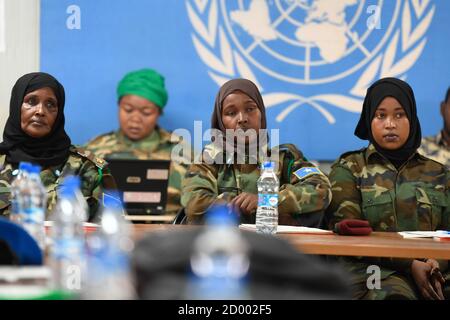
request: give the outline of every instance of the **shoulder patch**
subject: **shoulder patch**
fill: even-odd
[[[92,152],[88,151],[83,148],[77,147],[75,147],[75,152],[82,157],[87,159],[94,163],[98,168],[102,169],[106,166],[107,162],[103,159],[95,156]]]
[[[306,178],[312,175],[318,174],[319,175],[323,175],[323,174],[318,168],[314,167],[303,167],[293,172],[293,173],[297,178],[301,180]]]

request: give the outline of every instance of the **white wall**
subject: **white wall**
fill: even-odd
[[[39,50],[40,0],[0,0],[0,132],[3,133],[3,129],[9,112],[9,102],[11,89],[17,79],[23,74],[39,70]],[[6,46],[2,49],[2,40]],[[0,141],[3,140],[2,134],[0,134]]]

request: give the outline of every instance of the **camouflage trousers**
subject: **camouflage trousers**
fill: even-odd
[[[381,289],[368,289],[365,283],[358,282],[352,285],[353,299],[374,300],[416,300],[423,299],[416,285],[414,280],[410,275],[406,275],[395,273],[381,280]],[[446,300],[450,300],[450,272],[443,274],[446,281],[443,287],[443,293]]]

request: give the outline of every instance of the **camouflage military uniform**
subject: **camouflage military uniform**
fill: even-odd
[[[442,133],[440,133],[435,136],[430,136],[423,139],[420,147],[418,151],[422,154],[429,158],[439,162],[445,165],[450,168],[450,147],[442,137]]]
[[[43,169],[40,174],[41,179],[48,192],[48,201],[46,219],[51,218],[52,211],[57,201],[57,189],[67,175],[76,175],[80,177],[81,181],[81,190],[89,206],[89,221],[95,220],[99,205],[103,200],[103,190],[108,189],[115,189],[116,187],[114,180],[110,174],[105,161],[94,156],[93,154],[75,146],[71,146],[69,156],[67,160],[64,164]],[[9,216],[10,211],[10,189],[11,183],[17,173],[17,167],[7,162],[5,155],[0,155],[0,215],[5,216]]]
[[[331,217],[330,227],[343,219],[361,219],[368,220],[374,231],[381,231],[394,232],[412,230],[432,231],[437,230],[450,230],[450,209],[448,205],[449,201],[450,174],[446,167],[434,161],[415,153],[399,171],[376,151],[372,144],[368,147],[359,151],[346,153],[334,164],[329,177],[332,185],[333,198],[327,212],[327,217]],[[375,258],[361,257],[357,258],[342,258],[342,260],[354,275],[355,298],[381,299],[393,297],[413,298],[417,295],[414,282],[410,277],[410,267],[413,259]],[[368,290],[366,286],[367,276],[367,267],[372,264],[380,266],[382,279],[381,290]],[[448,261],[439,261],[442,271],[447,271]]]
[[[256,164],[206,164],[211,161],[204,161],[200,164],[193,164],[189,169],[183,182],[182,204],[186,209],[188,223],[195,224],[203,223],[205,212],[211,204],[229,201],[239,193],[244,192],[257,194],[256,182],[260,175],[260,170]],[[301,216],[311,213],[322,216],[331,199],[330,183],[327,177],[317,169],[311,174],[301,176],[297,172],[303,168],[307,169],[315,168],[314,165],[304,159],[302,153],[292,145],[281,145],[270,152],[279,152],[279,161],[276,167],[276,173],[280,180],[279,202],[278,207],[280,224],[299,225],[301,220]],[[218,159],[224,156],[222,151],[210,144],[203,150],[203,158]],[[241,223],[255,223],[255,211],[250,215],[241,215]],[[230,159],[225,159],[225,163],[230,163]]]
[[[152,134],[146,138],[136,142],[129,139],[124,135],[122,131],[111,132],[97,137],[87,143],[86,148],[100,157],[118,158],[123,159],[139,159],[144,160],[148,159],[165,160],[171,160],[171,154],[172,150],[178,141],[172,142],[170,133],[158,127],[156,127]],[[166,209],[166,213],[175,213],[181,208],[180,204],[181,190],[181,182],[186,170],[186,165],[172,161],[170,169],[168,196],[168,201]],[[186,156],[186,161],[189,161],[190,156]]]

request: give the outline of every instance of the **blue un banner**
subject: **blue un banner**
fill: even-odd
[[[367,87],[377,79],[387,76],[402,78],[409,82],[415,91],[424,136],[437,133],[442,125],[438,107],[449,84],[450,65],[448,61],[449,42],[447,32],[450,28],[450,2],[442,0],[344,0],[340,1],[318,0],[116,0],[41,0],[41,69],[56,75],[64,85],[67,93],[67,128],[75,143],[83,143],[97,135],[118,128],[116,91],[117,82],[129,71],[145,67],[155,68],[165,76],[169,94],[169,101],[160,125],[168,129],[186,128],[192,131],[195,120],[203,121],[203,130],[208,130],[215,96],[220,85],[229,79],[241,77],[254,81],[260,87],[267,109],[269,129],[280,129],[280,143],[293,142],[311,159],[334,159],[344,152],[362,147],[366,142],[358,140],[353,134]]]

